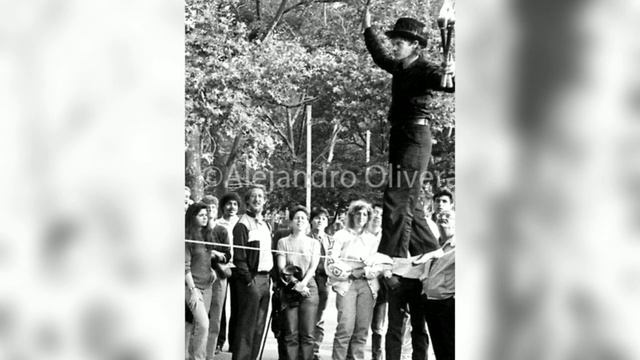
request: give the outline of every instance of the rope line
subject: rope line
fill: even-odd
[[[193,240],[185,239],[185,242],[190,243],[206,245],[211,246],[220,246],[229,247],[233,249],[244,249],[258,251],[264,251],[259,248],[238,245],[219,243],[215,243]],[[287,254],[299,256],[305,256],[309,257],[313,255],[303,253],[280,250],[269,249],[269,251],[273,253]],[[365,261],[363,260],[358,260],[350,258],[335,258],[328,255],[319,255],[320,258],[332,258],[340,260],[352,262],[357,261]],[[447,255],[455,251],[455,249],[444,252],[442,256]]]
[[[233,249],[244,249],[258,251],[256,250],[264,251],[259,248],[238,245],[219,243],[215,243],[192,240],[185,239],[185,242],[205,245],[212,246],[220,246],[229,247]],[[303,253],[279,250],[270,249],[270,252],[293,255],[309,257],[313,255]],[[320,255],[321,258],[330,258],[330,256],[326,255]],[[350,261],[355,261],[357,260],[351,259],[344,259]]]

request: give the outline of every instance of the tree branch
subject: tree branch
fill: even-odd
[[[297,145],[296,154],[300,153],[300,150],[302,142],[303,135],[305,132],[306,118],[304,115],[301,122],[301,125],[298,130],[298,135],[296,145]],[[298,107],[297,107],[293,116],[293,123],[295,124],[296,119],[300,116],[300,114],[301,110],[305,108],[305,106],[300,106]],[[306,96],[306,90],[301,96],[301,102],[303,101]]]
[[[294,132],[290,109],[286,108],[286,118],[287,122],[286,122],[288,134],[289,144],[291,144],[291,146],[290,147],[294,156],[296,155],[294,137]]]
[[[211,132],[211,128],[214,126],[212,125],[208,127],[206,127],[206,133],[211,143],[211,152],[214,157],[215,155],[215,154],[217,150],[217,142],[216,142],[214,137]]]
[[[303,96],[302,100],[296,103],[286,104],[279,101],[273,98],[271,100],[274,104],[285,107],[286,108],[297,108],[304,105],[315,102],[318,98],[319,97],[304,98],[307,96]]]
[[[296,4],[291,6],[283,11],[283,15],[301,6],[312,4],[313,0],[307,0],[305,1],[300,1],[300,2]]]
[[[261,0],[255,0],[256,8],[256,16],[257,20],[260,20],[261,18]]]
[[[331,162],[333,158],[335,145],[337,141],[337,137],[339,133],[341,128],[340,124],[337,121],[334,125],[329,145],[329,151],[327,159],[327,163],[331,163]]]
[[[324,4],[331,3],[348,3],[348,1],[342,0],[303,0],[289,7],[284,10],[283,14],[285,14],[299,7],[316,3],[320,3]]]
[[[271,125],[277,132],[278,134],[283,140],[287,145],[292,152],[293,154],[294,152],[293,147],[291,143],[287,137],[281,129],[276,125],[274,121],[268,114],[264,114],[265,117]]]
[[[242,136],[241,132],[238,132],[235,138],[226,162],[225,161],[225,166],[228,168],[232,166],[237,156],[237,149],[239,146]]]
[[[274,17],[271,22],[267,28],[266,32],[263,34],[260,40],[264,43],[269,37],[281,19],[284,14],[284,10],[286,9],[287,1],[289,0],[282,0],[276,13]]]

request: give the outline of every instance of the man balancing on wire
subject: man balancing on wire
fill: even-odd
[[[455,81],[451,82],[451,87],[441,87],[443,76],[453,77],[454,65],[452,61],[437,65],[425,59],[423,50],[426,46],[425,24],[413,18],[399,18],[393,29],[384,33],[391,40],[392,54],[388,53],[383,46],[380,34],[371,27],[371,16],[368,3],[364,10],[363,19],[365,44],[375,64],[392,75],[392,100],[388,118],[391,124],[389,153],[390,171],[388,184],[384,192],[383,203],[382,236],[378,251],[391,257],[394,263],[391,277],[384,279],[390,292],[388,316],[389,320],[385,349],[387,360],[399,360],[401,355],[403,315],[402,310],[408,304],[411,316],[413,359],[427,359],[428,342],[421,302],[422,283],[419,279],[423,266],[413,266],[413,261],[419,256],[440,249],[437,237],[428,226],[419,200],[422,178],[426,172],[431,153],[431,141],[430,122],[432,118],[430,104],[434,91],[454,92]]]

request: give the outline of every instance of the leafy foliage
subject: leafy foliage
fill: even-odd
[[[363,44],[360,21],[362,4],[358,1],[306,1],[188,0],[185,9],[185,80],[186,145],[196,135],[201,146],[195,149],[187,147],[187,154],[201,159],[202,182],[193,181],[198,171],[187,171],[187,184],[204,187],[193,192],[201,195],[205,189],[220,195],[226,190],[245,186],[257,172],[286,173],[304,172],[306,151],[306,105],[312,105],[312,148],[313,170],[317,173],[352,171],[360,181],[350,188],[337,184],[313,187],[313,204],[334,208],[340,203],[355,198],[381,199],[383,186],[366,186],[365,146],[366,130],[371,131],[371,166],[385,167],[388,145],[386,116],[390,99],[390,76],[374,66]],[[429,168],[451,177],[454,173],[453,100],[450,95],[438,95],[432,104],[437,120],[432,124],[434,161]],[[431,24],[427,57],[440,62],[439,35],[435,22],[428,12],[437,12],[438,4],[430,3],[426,13],[424,1],[385,1],[375,2],[373,9],[376,24],[387,29],[400,16],[413,16]],[[271,186],[270,205],[277,208],[304,201],[304,184],[286,188],[276,186],[267,175],[266,185]]]

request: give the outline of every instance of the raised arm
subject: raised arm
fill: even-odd
[[[370,53],[375,64],[386,71],[392,73],[398,64],[382,45],[380,35],[375,32],[371,26],[371,16],[368,4],[364,7],[363,21],[365,45],[369,53]]]

